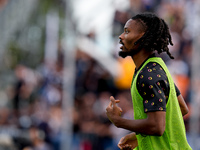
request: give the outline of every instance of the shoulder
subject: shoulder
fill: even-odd
[[[161,88],[165,87],[164,88],[168,87],[168,80],[167,76],[165,72],[159,64],[155,62],[151,62],[147,64],[146,64],[138,74],[138,76],[136,80],[137,88],[139,92],[140,93],[150,89],[156,86],[159,86]]]
[[[158,111],[162,110],[165,111],[166,109],[166,104],[167,100],[166,99],[168,95],[169,88],[168,83],[167,76],[165,72],[161,66],[158,63],[154,62],[148,62],[150,63],[146,64],[138,74],[137,83],[137,89],[140,95],[143,99],[144,108],[144,112],[154,111]]]
[[[166,74],[162,67],[158,63],[154,62],[150,62],[146,64],[140,71],[138,75],[137,81],[139,80],[143,81],[147,81],[149,82],[161,79],[161,77],[167,78]]]

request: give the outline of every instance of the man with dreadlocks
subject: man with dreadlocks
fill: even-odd
[[[131,56],[136,66],[136,68],[131,87],[131,91],[134,114],[134,120],[123,119],[121,116],[122,109],[115,104],[120,102],[120,100],[115,100],[113,96],[110,97],[110,102],[106,109],[106,113],[111,122],[117,127],[126,129],[133,132],[121,138],[117,146],[122,150],[135,148],[141,150],[190,150],[191,148],[187,142],[183,116],[188,113],[188,108],[180,92],[174,83],[172,78],[164,62],[156,53],[166,52],[172,60],[174,58],[169,51],[168,44],[173,45],[168,27],[164,20],[151,13],[142,13],[133,17],[126,22],[123,33],[119,37],[121,45],[119,55],[124,58],[127,56]]]

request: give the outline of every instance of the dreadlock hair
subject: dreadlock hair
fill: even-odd
[[[155,51],[155,49],[158,53],[159,54],[163,52],[166,52],[171,59],[175,59],[174,58],[169,51],[168,44],[173,45],[171,37],[168,26],[164,20],[156,16],[155,14],[151,13],[141,13],[143,14],[139,14],[131,18],[134,20],[137,20],[141,25],[142,30],[146,33],[137,41],[136,40],[135,46],[137,43],[141,43],[140,44],[138,48],[139,49],[145,48],[146,50]]]

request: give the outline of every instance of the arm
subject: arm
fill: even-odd
[[[117,127],[126,129],[132,131],[137,132],[142,134],[151,135],[156,135],[160,136],[164,133],[165,129],[165,112],[163,111],[158,111],[156,112],[149,112],[147,113],[147,117],[146,119],[134,120],[128,120],[120,117],[116,117],[113,121],[114,123]]]
[[[189,110],[182,95],[181,95],[180,91],[176,85],[177,84],[173,84],[175,85],[176,93],[179,104],[182,114],[182,116],[186,115],[189,111]]]
[[[112,96],[110,99],[111,101],[109,105],[106,110],[107,110],[107,115],[111,122],[113,122],[113,124],[119,128],[123,128],[131,131],[136,132],[143,134],[150,135],[156,135],[160,136],[164,133],[165,129],[165,118],[166,112],[162,111],[149,112],[147,113],[147,117],[146,119],[134,120],[125,119],[121,117],[120,118],[119,112],[123,111],[116,105],[116,101],[118,104],[119,100],[117,102]]]
[[[181,94],[177,97],[179,104],[180,108],[183,116],[187,114],[189,111],[189,110],[184,100],[184,99]]]

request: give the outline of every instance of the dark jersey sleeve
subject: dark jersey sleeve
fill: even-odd
[[[147,64],[140,72],[137,79],[137,87],[138,91],[143,99],[144,111],[144,112],[161,111],[166,111],[166,104],[168,99],[169,93],[169,83],[166,74],[159,64],[150,62],[150,63]]]

